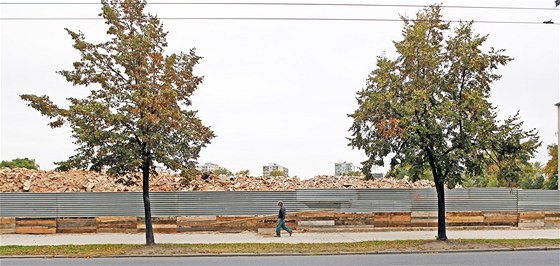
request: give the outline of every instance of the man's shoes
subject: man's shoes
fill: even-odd
[[[280,235],[276,235],[273,237],[282,237]]]
[[[289,236],[292,236],[292,232],[289,232]]]

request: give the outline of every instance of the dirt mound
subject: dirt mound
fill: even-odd
[[[384,178],[369,180],[357,177],[317,176],[311,179],[302,180],[297,177],[261,177],[239,176],[211,176],[205,179],[199,176],[187,183],[181,181],[181,177],[175,174],[167,173],[161,173],[150,177],[150,191],[253,191],[311,189],[338,189],[347,188],[351,189],[366,188],[430,188],[434,186],[433,182],[426,180],[421,180],[413,183],[405,179],[390,179]],[[127,191],[142,191],[142,183],[140,173],[118,178],[99,172],[79,170],[73,170],[64,172],[37,170],[0,168],[0,192],[104,192]]]

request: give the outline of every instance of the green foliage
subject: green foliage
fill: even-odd
[[[536,130],[524,131],[518,114],[503,121],[498,121],[496,108],[489,102],[491,84],[502,77],[493,71],[513,59],[501,53],[505,50],[490,48],[487,52],[482,51],[489,36],[477,34],[473,31],[473,22],[460,22],[456,28],[450,30],[450,24],[442,20],[441,7],[437,5],[425,8],[417,13],[415,21],[404,18],[403,39],[394,43],[398,57],[392,60],[384,55],[378,57],[376,69],[369,75],[366,87],[357,93],[358,108],[350,117],[354,119],[351,128],[350,146],[364,150],[368,159],[362,163],[366,178],[371,178],[371,167],[383,166],[385,157],[390,156],[390,168],[400,165],[410,166],[409,172],[415,180],[428,169],[431,170],[438,197],[438,240],[446,240],[444,186],[451,188],[462,183],[465,177],[481,175],[491,161],[499,167],[498,178],[510,184],[516,183],[521,176],[520,163],[528,161],[540,144]]]
[[[545,179],[544,178],[542,165],[538,162],[528,163],[530,162],[524,162],[520,164],[520,178],[515,183],[511,183],[506,179],[499,178],[499,167],[495,164],[491,164],[484,170],[483,174],[466,178],[463,184],[466,187],[509,187],[514,186],[525,189],[542,189],[544,184]]]
[[[270,176],[276,177],[281,176],[285,176],[284,171],[278,170],[274,170],[270,172]]]
[[[495,177],[490,177],[492,178],[489,178],[487,185],[487,187],[503,187],[505,186],[501,184],[503,183]]]
[[[462,184],[465,187],[488,187],[491,178],[485,173],[480,174],[482,175],[478,175],[472,176],[468,178],[462,179],[464,180]]]
[[[480,175],[468,176],[464,178],[463,186],[466,187],[506,187],[505,182],[499,181],[497,175],[499,170],[496,164],[489,163]]]
[[[490,93],[490,85],[501,77],[493,70],[513,59],[501,54],[503,50],[491,49],[483,53],[482,48],[488,37],[473,33],[472,22],[462,22],[450,33],[449,24],[441,21],[440,6],[432,6],[419,12],[415,21],[404,19],[403,40],[395,42],[398,58],[393,60],[381,55],[377,61],[377,67],[369,76],[367,85],[357,96],[359,107],[351,116],[354,120],[351,130],[350,146],[365,150],[368,159],[362,163],[366,173],[375,165],[383,166],[385,156],[392,155],[390,166],[408,165],[411,176],[417,178],[430,169],[436,183],[446,184],[451,188],[463,182],[463,177],[481,174],[491,158],[500,166],[499,177],[514,183],[520,176],[517,163],[531,157],[539,143],[536,130],[522,131],[518,113],[500,123],[496,118],[496,109],[488,100]]]
[[[69,109],[64,109],[51,102],[48,96],[20,95],[28,104],[53,120],[48,124],[53,128],[68,124],[72,130],[72,135],[77,146],[77,153],[66,161],[57,163],[60,170],[78,168],[98,171],[107,167],[110,174],[121,175],[141,170],[146,167],[153,171],[156,162],[174,171],[185,172],[193,163],[202,147],[208,144],[214,136],[213,132],[197,118],[197,111],[189,109],[191,105],[191,96],[204,78],[193,75],[193,69],[200,59],[193,48],[187,53],[165,55],[164,51],[167,46],[166,35],[162,23],[153,15],[144,13],[145,1],[102,1],[103,9],[101,16],[105,19],[108,29],[109,41],[94,43],[87,42],[83,33],[66,29],[74,43],[73,47],[79,52],[81,59],[73,64],[74,69],[57,72],[74,85],[82,85],[91,88],[91,93],[84,99],[69,98],[70,104]]]
[[[351,171],[344,175],[347,175],[345,176],[359,177],[363,175],[363,173],[362,172],[358,170],[359,171]]]
[[[73,63],[73,70],[58,71],[71,84],[90,88],[90,93],[85,99],[69,98],[69,107],[65,109],[58,106],[50,100],[48,96],[24,95],[19,96],[30,106],[51,119],[50,126],[56,128],[66,124],[70,126],[77,148],[76,153],[66,161],[57,163],[59,170],[77,169],[88,169],[96,171],[106,170],[111,174],[119,176],[141,171],[142,175],[147,245],[155,244],[153,233],[149,195],[149,174],[155,172],[155,165],[160,165],[185,175],[192,169],[201,149],[208,144],[215,134],[197,117],[197,111],[192,109],[191,96],[204,79],[192,73],[201,58],[193,49],[186,53],[164,53],[168,45],[162,23],[156,16],[144,12],[146,0],[102,1],[102,16],[108,26],[109,40],[99,43],[87,42],[84,33],[67,30],[81,59]]]
[[[158,256],[175,256],[179,254],[190,254],[194,255],[207,254],[238,254],[242,255],[270,253],[283,254],[291,254],[295,253],[313,255],[320,253],[360,252],[369,253],[384,251],[390,252],[401,251],[407,252],[416,251],[424,253],[429,252],[441,252],[441,250],[458,250],[463,251],[467,249],[475,250],[487,249],[494,250],[499,248],[508,250],[517,249],[525,247],[529,248],[556,249],[560,244],[560,239],[462,239],[454,240],[449,243],[436,243],[432,240],[383,240],[358,242],[310,243],[229,243],[207,244],[161,244],[157,250]],[[84,244],[82,245],[46,245],[34,246],[0,245],[0,256],[4,257],[19,256],[27,257],[32,256],[48,257],[59,256],[81,258],[124,256],[154,255],[154,248],[135,244]]]
[[[543,175],[540,175],[535,178],[527,177],[521,179],[520,182],[519,186],[524,189],[543,189],[544,177]]]
[[[250,175],[250,171],[247,169],[245,170],[240,170],[240,171],[235,174],[237,175],[241,175],[248,176]]]
[[[541,143],[538,139],[537,133],[535,129],[527,132],[521,128],[523,123],[519,121],[519,115],[518,114],[505,120],[504,124],[498,127],[498,133],[493,135],[493,142],[492,140],[489,156],[493,163],[497,165],[499,170],[497,175],[498,179],[505,182],[509,187],[517,185],[521,178],[528,175],[532,176],[535,171],[527,171],[530,167],[529,160],[533,157],[534,153]],[[539,163],[539,168],[542,174],[542,168]]]
[[[410,177],[412,182],[414,182],[418,180],[433,180],[432,173],[429,167],[425,167],[422,173],[413,173],[411,170],[412,167],[409,165],[396,165],[396,166],[390,169],[386,175],[386,177],[389,177],[397,179],[402,179],[407,176]]]
[[[36,163],[34,159],[22,158],[17,158],[10,161],[3,161],[0,163],[0,167],[13,168],[17,168],[36,169],[34,170],[39,169],[39,165]]]
[[[180,174],[181,175],[180,184],[183,186],[189,186],[192,180],[196,178],[197,176],[201,175],[201,172],[197,170],[194,164],[183,170],[182,171]]]
[[[522,176],[519,180],[517,186],[524,189],[542,189],[544,181],[543,169],[542,164],[538,162],[528,163],[522,166]]]
[[[558,174],[553,175],[555,176],[549,177],[544,181],[543,185],[543,189],[557,190],[558,188]]]
[[[233,174],[232,172],[225,168],[221,167],[221,168],[214,170],[213,173],[215,175],[223,175],[232,176]]]
[[[410,176],[409,170],[410,168],[410,166],[400,165],[396,165],[396,166],[390,169],[385,176],[386,177],[388,177],[398,179],[402,179],[406,176]]]
[[[548,145],[547,147],[550,158],[548,162],[546,164],[543,171],[548,177],[551,177],[558,174],[558,144]]]
[[[548,151],[550,158],[546,165],[545,166],[543,171],[547,178],[544,182],[543,187],[545,189],[558,189],[558,144],[548,145]]]

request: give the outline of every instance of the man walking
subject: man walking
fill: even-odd
[[[286,214],[286,210],[284,206],[282,201],[279,201],[278,203],[279,209],[278,218],[278,222],[276,228],[276,233],[275,237],[280,237],[281,235],[280,236],[281,229],[282,229],[286,230],[289,234],[291,237],[292,233],[292,230],[288,227],[286,226],[285,222]]]

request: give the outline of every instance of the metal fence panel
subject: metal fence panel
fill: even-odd
[[[449,211],[517,211],[517,190],[511,190],[507,188],[471,188],[467,189],[454,189],[445,191],[446,205],[446,210]],[[437,201],[435,205],[437,208]]]
[[[560,191],[556,190],[518,190],[518,199],[519,211],[544,211],[548,210],[555,211],[560,211]]]
[[[411,196],[412,197],[411,210],[409,211],[437,211],[437,194],[435,189],[414,189]],[[448,190],[445,191],[448,192]]]
[[[233,192],[181,192],[178,196],[176,203],[177,208],[176,215],[246,215],[269,214],[277,212],[277,202],[280,200],[284,202],[289,211],[300,211],[309,209],[306,205],[296,200],[295,191],[257,191],[253,192],[245,191],[237,191]]]
[[[282,191],[246,191],[224,192],[152,192],[150,196],[153,216],[225,215],[253,215],[274,214],[277,210],[276,203],[280,200],[284,201],[289,212],[325,209],[346,212],[388,212],[437,211],[437,197],[435,189],[354,189],[322,190],[312,189],[310,190]],[[96,192],[82,193],[74,192],[72,193],[0,193],[0,217],[89,217],[112,216],[144,216],[142,192]],[[446,190],[446,211],[509,211],[560,210],[560,191],[494,189],[480,189],[460,189]]]
[[[358,190],[350,189],[304,189],[300,190],[296,190],[297,201],[308,202],[348,202],[352,200],[357,200],[359,196],[358,194]]]
[[[412,196],[413,190],[407,189],[359,189],[359,201],[355,201],[355,203],[352,207],[351,211],[362,212],[401,212],[410,211],[412,204]]]

